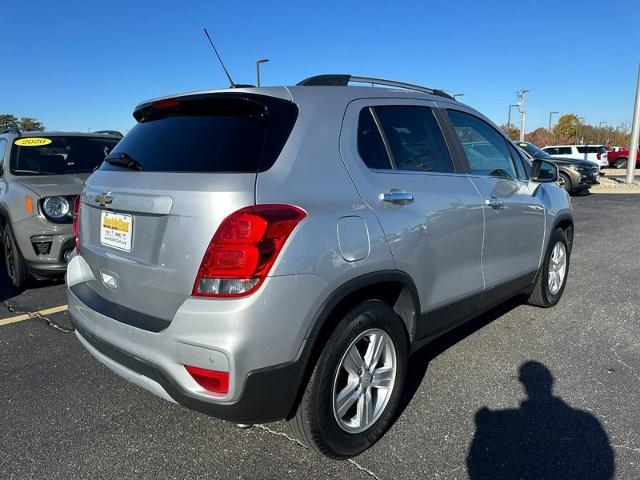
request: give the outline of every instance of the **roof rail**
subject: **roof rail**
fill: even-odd
[[[114,130],[97,130],[99,131],[95,131],[92,133],[101,134],[115,135],[118,136],[123,137],[123,135],[121,132]]]
[[[18,134],[18,135],[21,133],[19,129],[15,128],[8,128],[6,129],[0,133],[1,134],[11,133]]]
[[[356,76],[348,74],[325,74],[307,78],[296,84],[299,86],[348,86],[349,83],[368,83],[374,85],[380,85],[405,89],[444,97],[455,101],[455,98],[440,89],[436,89],[407,83],[391,80],[370,77]]]

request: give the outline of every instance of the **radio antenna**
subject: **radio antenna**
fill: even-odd
[[[206,28],[204,28],[204,32],[210,43],[223,69],[227,78],[228,78],[230,85],[231,88],[235,88],[236,86],[231,77],[220,56],[208,32]]]

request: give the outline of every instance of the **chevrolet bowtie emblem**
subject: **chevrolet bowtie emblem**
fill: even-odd
[[[113,197],[110,196],[106,193],[102,193],[104,194],[98,195],[95,198],[95,202],[99,204],[100,206],[105,207],[106,205],[110,205],[113,201]]]

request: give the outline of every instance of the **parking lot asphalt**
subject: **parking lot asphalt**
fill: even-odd
[[[414,355],[400,416],[381,442],[352,461],[330,461],[307,450],[288,438],[283,422],[245,429],[170,404],[122,380],[92,359],[68,330],[69,324],[65,311],[2,325],[2,320],[66,304],[63,283],[48,282],[24,292],[13,291],[2,279],[0,297],[0,478],[322,478],[409,478],[432,479],[529,478],[636,479],[640,477],[640,254],[640,195],[591,195],[572,198],[576,217],[576,231],[568,284],[562,301],[554,309],[539,309],[511,302],[477,318]]]

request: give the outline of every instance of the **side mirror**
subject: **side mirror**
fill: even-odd
[[[557,165],[551,162],[544,160],[538,159],[534,159],[532,163],[531,180],[535,182],[542,183],[548,183],[555,182],[559,179],[559,174]]]

